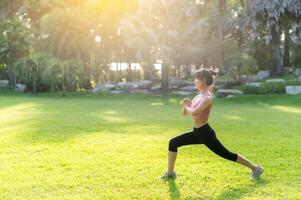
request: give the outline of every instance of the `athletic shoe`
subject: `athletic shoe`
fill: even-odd
[[[256,168],[252,171],[250,178],[255,179],[260,177],[260,176],[264,171],[264,170],[261,166],[257,165],[256,164]]]
[[[175,172],[169,173],[170,172],[166,172],[159,178],[161,179],[165,179],[163,180],[170,179],[176,179],[176,173]]]

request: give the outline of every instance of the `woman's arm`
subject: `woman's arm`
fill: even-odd
[[[184,108],[186,107],[182,107],[182,115],[184,115],[184,116],[188,115],[188,113],[186,109]]]
[[[182,100],[181,103],[183,107],[182,108],[182,115],[186,116],[187,114],[188,116],[188,113],[184,106],[184,103],[188,105],[189,106],[191,106],[191,102],[192,103],[190,99],[188,98],[186,98]]]
[[[187,112],[187,114],[196,115],[201,112],[205,110],[212,102],[211,98],[207,97],[203,99],[203,101],[198,104],[196,108],[191,108],[188,104],[184,104],[184,107]]]

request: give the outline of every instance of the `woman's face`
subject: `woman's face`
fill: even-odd
[[[203,90],[206,86],[205,80],[201,80],[196,78],[194,80],[195,88],[199,90]]]

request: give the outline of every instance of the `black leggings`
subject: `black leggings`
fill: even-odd
[[[177,148],[181,146],[193,144],[204,144],[212,151],[218,155],[224,158],[232,161],[236,161],[238,155],[235,153],[231,152],[222,145],[221,143],[217,138],[214,130],[212,129],[208,123],[207,123],[201,127],[197,128],[193,127],[193,131],[190,131],[175,137],[170,140],[168,150],[173,152],[177,152]]]

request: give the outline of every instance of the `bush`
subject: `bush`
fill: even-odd
[[[264,87],[263,86],[263,85],[259,87],[257,86],[252,86],[245,84],[241,86],[241,90],[242,90],[244,94],[265,94],[266,92]]]
[[[292,48],[292,54],[291,58],[292,62],[292,65],[296,67],[301,67],[301,41],[298,41]]]
[[[288,83],[285,85],[301,85],[301,80],[287,80],[286,82]]]
[[[5,64],[0,64],[0,80],[7,79],[8,79],[7,74],[7,68]]]
[[[285,89],[286,83],[284,82],[265,82],[260,86],[254,86],[248,85],[246,84],[242,85],[241,90],[242,90],[244,94],[264,94],[281,93],[285,93]]]
[[[264,83],[263,84],[266,90],[266,93],[285,93],[285,91],[286,83],[284,82],[269,82],[267,83],[268,82]]]

